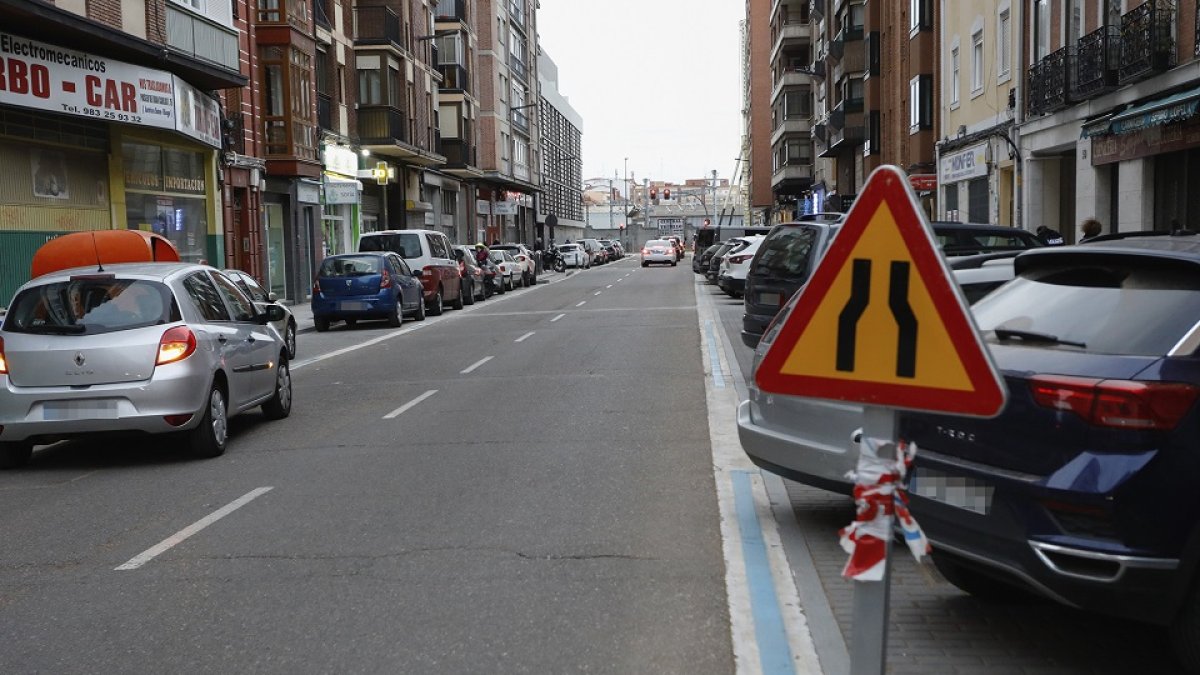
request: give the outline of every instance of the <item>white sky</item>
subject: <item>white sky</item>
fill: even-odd
[[[714,168],[720,178],[731,178],[740,149],[742,85],[739,23],[745,16],[745,0],[542,0],[537,16],[541,46],[559,68],[559,90],[583,119],[583,178],[617,176],[618,186],[628,157],[628,170],[640,182],[646,178],[680,182],[688,178],[710,178]]]

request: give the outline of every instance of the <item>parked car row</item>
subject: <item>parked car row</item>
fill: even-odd
[[[430,230],[403,230],[363,234],[358,252],[329,256],[322,262],[313,285],[311,305],[316,330],[327,331],[333,322],[342,321],[352,326],[359,320],[383,319],[398,327],[406,317],[419,321],[443,313],[448,295],[450,308],[458,309],[497,294],[537,284],[538,274],[535,254],[522,244],[496,244],[486,248],[486,257],[477,256],[478,248],[451,244],[443,233]]]
[[[1010,394],[999,416],[986,420],[920,412],[900,412],[898,435],[920,447],[909,482],[910,508],[932,543],[934,564],[949,582],[981,598],[1004,598],[1019,588],[1077,608],[1163,625],[1183,670],[1200,673],[1200,497],[1192,487],[1200,480],[1200,464],[1194,456],[1200,437],[1200,236],[1188,233],[1123,236],[1071,246],[1043,247],[1025,231],[933,222],[933,230]],[[737,425],[744,450],[758,466],[801,483],[848,494],[864,417],[861,405],[762,393],[750,379],[748,397],[737,409]],[[778,225],[760,246],[747,279],[744,340],[755,348],[754,371],[771,345],[837,227],[836,223]]]

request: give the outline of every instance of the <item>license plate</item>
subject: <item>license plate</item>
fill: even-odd
[[[777,306],[780,302],[780,293],[759,293],[759,304]]]
[[[359,301],[343,301],[339,303],[339,309],[345,311],[363,311],[367,309],[367,303]]]
[[[77,400],[73,401],[55,401],[43,403],[43,419],[49,421],[92,419],[116,419],[118,415],[118,409],[116,400]]]
[[[985,515],[989,512],[994,491],[994,487],[970,477],[951,475],[938,471],[918,466],[909,477],[908,491],[912,494],[962,509]]]

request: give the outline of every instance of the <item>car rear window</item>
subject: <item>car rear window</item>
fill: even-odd
[[[79,278],[36,286],[25,290],[14,299],[4,323],[5,330],[20,333],[72,334],[98,334],[173,322],[181,320],[180,312],[170,289],[160,282],[99,277],[95,278]]]
[[[817,242],[817,229],[810,227],[778,227],[762,243],[754,270],[756,274],[782,278],[803,276],[809,268],[809,262]]]
[[[419,233],[395,233],[365,236],[360,239],[359,250],[363,252],[378,251],[388,251],[397,253],[405,258],[418,258],[423,255]]]
[[[1157,259],[1101,259],[1098,255],[1093,263],[1077,258],[1059,263],[1038,263],[1023,270],[1017,278],[974,305],[973,312],[978,326],[989,340],[996,341],[993,331],[998,328],[1036,333],[1083,344],[1086,352],[1134,355],[1161,355],[1167,353],[1195,324],[1200,313],[1200,276],[1193,265],[1186,266]],[[1042,342],[1023,341],[1023,344],[1042,346]]]
[[[651,240],[646,243],[646,247],[667,247],[672,246],[671,242],[662,240]]]
[[[326,277],[360,276],[380,273],[381,257],[373,256],[351,256],[326,258],[320,267],[319,276]]]

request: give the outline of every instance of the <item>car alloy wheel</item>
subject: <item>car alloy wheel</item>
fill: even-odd
[[[277,372],[276,384],[273,397],[262,405],[263,414],[269,419],[276,420],[287,417],[290,413],[292,402],[292,382],[290,376],[290,368],[286,355],[281,354],[279,363],[276,368]]]
[[[224,391],[215,383],[210,391],[200,424],[190,432],[190,444],[193,452],[196,456],[208,458],[220,456],[225,452],[227,441],[228,427],[227,412]]]
[[[289,358],[295,358],[297,347],[297,330],[296,325],[293,321],[289,321],[285,331],[285,343],[288,353]]]
[[[442,290],[440,286],[435,295],[431,304],[430,303],[428,314],[434,316],[438,316],[442,314],[444,310]]]

